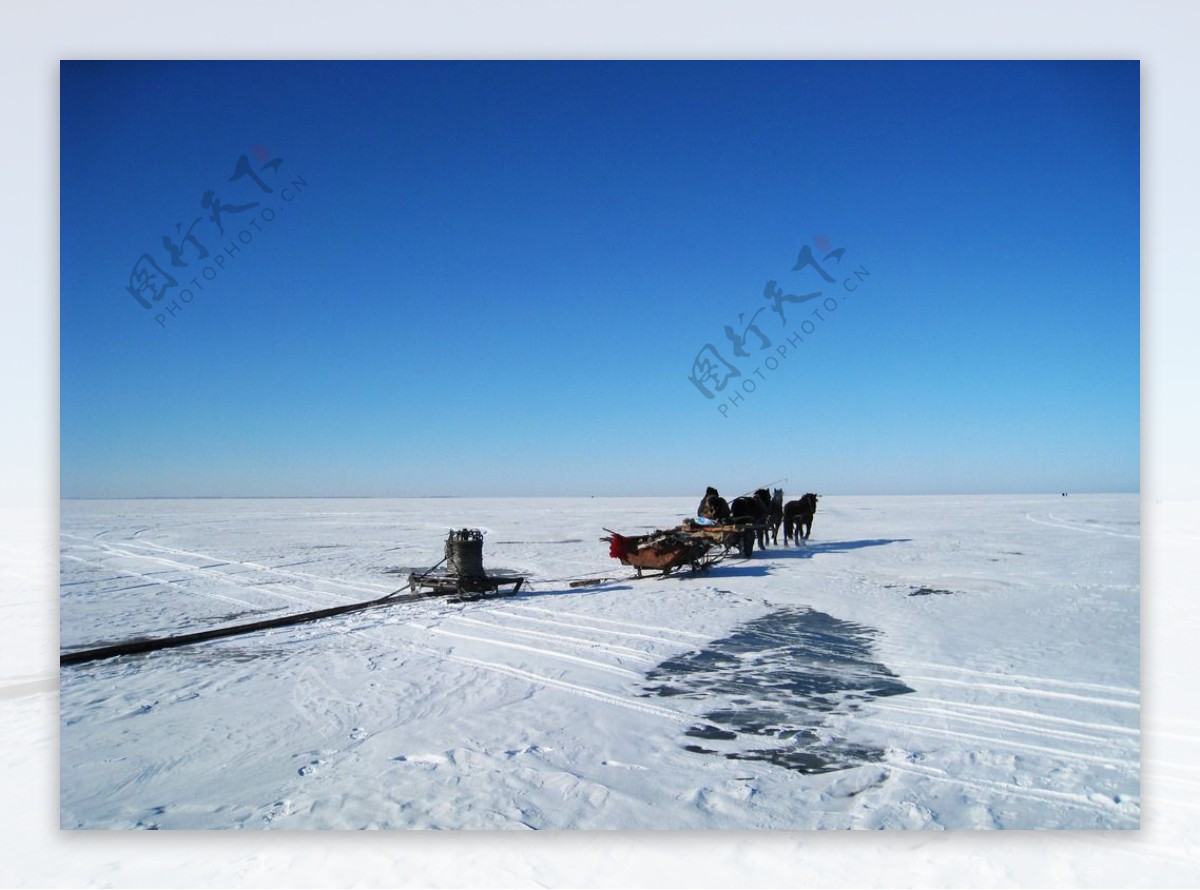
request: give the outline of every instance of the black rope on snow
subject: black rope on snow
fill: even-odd
[[[284,616],[240,625],[162,638],[134,640],[102,647],[60,654],[60,667],[110,658],[190,645],[201,642],[240,635],[262,630],[310,622],[326,618],[393,604],[393,597],[405,587],[374,600],[288,616]]]

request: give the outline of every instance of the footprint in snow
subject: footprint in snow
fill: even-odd
[[[415,764],[416,765],[434,768],[445,765],[450,762],[449,758],[445,756],[437,754],[416,754],[408,755],[402,754],[391,758],[394,762]]]
[[[320,772],[327,762],[326,760],[318,756],[307,755],[311,757],[308,763],[301,767],[297,770],[298,774],[303,777],[313,775]],[[324,753],[337,753],[335,752],[321,752]]]
[[[531,745],[523,748],[506,750],[503,754],[507,757],[514,757],[526,754],[539,754],[553,752],[554,748],[535,745]]]

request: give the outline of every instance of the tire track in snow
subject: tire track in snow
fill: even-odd
[[[939,703],[950,707],[999,715],[1007,715],[1087,729],[1137,736],[1141,734],[1138,728],[1122,726],[1114,724],[1102,724],[1037,712],[999,706],[955,701],[940,701]]]
[[[624,657],[649,664],[656,664],[659,659],[642,651],[616,644],[608,644],[586,639],[525,629],[461,616],[452,616],[452,620],[520,635],[547,639],[586,649],[606,651]]]
[[[1047,517],[1051,520],[1064,523],[1064,527],[1069,527],[1078,530],[1094,531],[1126,537],[1140,537],[1140,532],[1136,535],[1121,531],[1121,529],[1088,520],[1073,520],[1048,513]]]
[[[181,556],[189,556],[215,560],[227,564],[238,565],[298,580],[313,580],[342,587],[362,593],[389,593],[393,589],[387,586],[371,584],[370,582],[351,582],[334,579],[306,572],[298,572],[251,562],[174,548],[148,541],[126,542],[128,546],[143,547]]]
[[[589,687],[543,676],[515,667],[438,650],[410,641],[403,641],[406,646],[434,657],[514,677],[544,687],[554,689],[583,697],[628,710],[670,720],[681,725],[690,726],[697,722],[697,718],[691,715],[633,701]]]
[[[996,679],[1009,679],[1017,681],[1032,682],[1049,685],[1126,695],[1140,698],[1140,690],[1135,688],[1075,681],[1063,680],[1026,675],[976,670],[949,665],[888,659],[890,664],[894,666],[941,670],[948,671],[957,674],[965,674]]]
[[[1140,702],[1100,698],[1070,693],[983,682],[969,681],[935,677],[905,675],[904,680],[909,681],[967,687],[975,689],[983,688],[1004,691],[1019,695],[1062,699],[1117,708],[1140,709]]]
[[[623,639],[636,638],[676,648],[681,645],[681,641],[657,637],[630,631],[608,629],[573,623],[526,616],[503,610],[492,610],[488,613],[560,628],[565,628],[615,636]]]
[[[77,561],[107,571],[116,571],[122,574],[146,580],[154,584],[178,589],[192,596],[199,594],[252,609],[262,609],[262,603],[251,603],[227,596],[210,592],[191,589],[174,582],[129,570],[117,569],[67,554],[63,554],[62,558]]]
[[[177,551],[185,555],[192,555],[200,558],[217,560],[217,566],[198,566],[161,556],[131,552],[119,548],[125,545],[115,545],[101,542],[87,545],[106,555],[157,563],[182,574],[193,573],[225,583],[239,590],[260,592],[272,596],[283,598],[307,607],[319,603],[310,598],[304,599],[290,595],[287,591],[298,594],[331,598],[341,602],[356,602],[355,598],[342,593],[312,588],[277,585],[268,587],[257,584],[239,582],[233,574],[217,571],[221,565],[248,565],[235,560],[223,561],[218,557],[198,553],[190,554],[186,551]],[[154,548],[166,553],[176,553],[171,549]]]
[[[984,743],[989,746],[986,750],[993,753],[1005,753],[1010,749],[1016,748],[1064,760],[1098,763],[1109,766],[1116,765],[1123,765],[1137,768],[1138,760],[1131,761],[1115,758],[1070,751],[1061,749],[960,732],[924,725],[892,723],[887,721],[873,720],[870,725],[906,732],[913,735],[934,735],[946,738]]]
[[[279,588],[268,588],[253,584],[243,584],[236,581],[227,573],[216,571],[215,567],[207,567],[195,566],[161,557],[120,550],[114,545],[105,544],[102,550],[106,554],[120,557],[157,563],[184,574],[191,573],[225,583],[245,592],[253,591],[284,599],[306,607],[314,605],[314,601],[293,596]],[[294,592],[328,597],[345,602],[354,602],[353,598],[345,595],[326,591],[297,588],[285,588]]]
[[[1059,529],[1127,538],[1140,539],[1140,534],[1130,534],[1102,528],[1094,528],[1072,524],[1062,520],[1058,523],[1037,519],[1030,514],[1026,513],[1025,518],[1037,524]],[[1059,519],[1052,514],[1048,514],[1050,519]]]
[[[642,677],[640,673],[616,666],[546,649],[493,639],[454,632],[435,627],[429,627],[411,622],[409,627],[415,627],[436,635],[450,637],[533,653],[543,656],[565,660],[585,665],[592,668],[615,674],[637,678]]]
[[[960,713],[948,708],[926,707],[909,707],[876,701],[872,703],[872,708],[880,711],[910,714],[923,717],[938,717],[971,725],[994,726],[1011,729],[1015,732],[1040,736],[1050,736],[1067,740],[1075,740],[1092,744],[1113,744],[1116,740],[1112,738],[1067,730],[1057,730],[1038,725],[1016,722],[1010,719]],[[1125,727],[1112,727],[1119,732],[1129,732]]]
[[[84,585],[92,585],[108,583],[122,580],[118,575],[111,578],[89,579],[74,581],[59,581],[60,588]],[[96,563],[86,563],[97,568],[106,568]],[[76,557],[69,557],[64,555],[60,558],[72,558],[79,559]]]
[[[632,628],[639,630],[655,631],[675,634],[708,642],[711,638],[707,635],[673,628],[642,624],[575,613],[571,613],[573,618]],[[538,607],[521,604],[509,607],[529,611],[534,611],[550,615],[559,615],[563,613]],[[677,646],[679,641],[655,637],[647,638]],[[565,625],[584,629],[605,632],[602,628],[597,628],[584,625]],[[563,622],[547,621],[545,623],[560,624]],[[525,620],[540,620],[529,617]]]

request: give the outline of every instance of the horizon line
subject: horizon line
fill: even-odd
[[[693,493],[677,494],[560,494],[532,495],[526,494],[492,495],[453,494],[325,495],[306,494],[302,495],[116,495],[94,496],[60,496],[59,501],[124,500],[267,500],[284,499],[339,500],[356,499],[492,499],[496,500],[561,498],[566,499],[626,498],[637,497],[657,498],[696,497]],[[923,497],[946,496],[1028,496],[1120,494],[1141,494],[1140,488],[1107,490],[1054,491],[1050,490],[1013,491],[871,492],[819,494],[822,497]]]

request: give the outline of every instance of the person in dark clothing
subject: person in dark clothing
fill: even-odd
[[[714,487],[709,486],[704,497],[701,502],[697,512],[698,516],[711,519],[718,522],[728,520],[730,516],[730,508],[725,499],[721,497]]]

